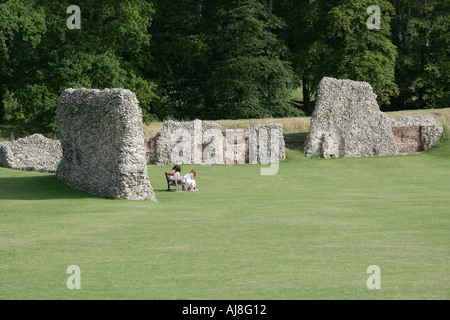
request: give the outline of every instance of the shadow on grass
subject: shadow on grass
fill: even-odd
[[[63,199],[84,199],[91,198],[102,199],[82,191],[77,190],[56,179],[56,175],[47,175],[45,176],[19,177],[0,177],[0,200],[40,200]]]
[[[174,192],[174,189],[171,189],[169,192],[167,188],[161,188],[157,189],[153,188],[154,193],[155,192],[159,192],[157,193],[162,192],[168,193],[170,192]]]
[[[299,151],[303,154],[303,148],[308,132],[302,132],[298,133],[290,133],[284,134],[285,146],[287,148],[294,151]]]

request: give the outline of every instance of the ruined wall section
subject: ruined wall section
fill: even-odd
[[[367,83],[348,80],[341,80],[324,77],[319,84],[318,96],[315,109],[312,115],[310,129],[304,147],[306,157],[320,156],[324,158],[339,157],[362,157],[396,155],[398,151],[392,130],[391,120],[379,109],[372,87]]]
[[[74,187],[98,196],[136,200],[146,199],[157,201],[148,178],[143,132],[142,113],[134,93],[128,90],[122,89],[89,90],[85,89],[68,89],[63,92],[58,101],[57,114],[60,126],[60,139],[63,152],[63,157],[58,167],[57,178]]]
[[[257,125],[247,129],[230,129],[224,130],[216,123],[197,120],[190,122],[184,122],[166,121],[154,139],[156,140],[155,149],[148,148],[147,152],[155,155],[154,165],[191,164],[210,165],[215,164],[266,164],[285,161],[285,145],[282,126],[278,124]]]
[[[285,143],[283,133],[283,127],[279,124],[266,124],[262,125],[255,125],[248,129],[249,145],[249,164],[264,164],[277,163],[286,160],[285,149]]]
[[[62,157],[62,152],[60,142],[56,140],[49,139],[40,134],[36,134],[13,141],[0,142],[0,163],[7,168],[21,170],[47,172],[52,173],[56,172],[59,163]]]
[[[400,153],[413,153],[422,151],[430,148],[433,146],[443,137],[444,129],[441,123],[431,116],[424,116],[419,118],[415,118],[407,116],[405,116],[392,120],[392,130]]]
[[[157,134],[155,138],[156,142],[156,159],[155,164],[160,165],[183,164],[223,164],[222,150],[223,148],[223,140],[220,125],[214,123],[197,120],[190,122],[184,122],[166,121],[161,129]]]

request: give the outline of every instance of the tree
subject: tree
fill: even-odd
[[[396,49],[391,40],[390,21],[390,16],[393,12],[393,7],[387,0],[374,1],[370,0],[351,1],[323,0],[310,1],[284,0],[276,11],[287,19],[287,27],[283,34],[292,52],[295,70],[302,80],[303,90],[306,108],[312,111],[308,106],[310,97],[316,89],[319,81],[325,76],[329,76],[369,82],[380,96],[384,93],[388,95],[395,95],[398,90],[395,80],[394,71],[396,56]],[[366,9],[372,5],[377,5],[381,11],[381,29],[370,30],[366,23],[369,16]]]
[[[11,124],[17,125],[18,124],[22,124],[25,119],[25,116],[22,107],[16,98],[14,98],[14,94],[6,90],[6,91],[3,96],[3,100],[2,100],[4,108],[4,117],[7,122]]]
[[[449,88],[449,73],[450,69],[448,55],[449,47],[450,1],[432,0],[417,1],[405,0],[391,0],[395,10],[395,17],[392,22],[393,36],[393,42],[398,48],[399,56],[396,66],[396,80],[400,88],[400,95],[394,100],[397,106],[403,108],[434,108],[450,106]]]
[[[38,60],[36,53],[37,48],[45,34],[47,30],[45,18],[45,14],[43,10],[34,10],[34,1],[8,1],[0,4],[0,94],[2,102],[0,106],[0,116],[4,117],[8,120],[17,123],[24,124],[27,118],[22,105],[15,95],[19,87],[32,80],[34,76],[34,70]]]
[[[56,118],[56,109],[57,99],[63,90],[69,87],[103,88],[122,87],[135,91],[143,109],[144,119],[148,119],[152,112],[156,91],[155,85],[144,77],[144,62],[149,58],[148,54],[151,37],[147,30],[151,24],[152,6],[147,0],[137,0],[132,2],[99,0],[95,1],[83,0],[78,2],[81,12],[82,21],[80,30],[69,30],[66,25],[68,2],[54,1],[32,0],[24,2],[16,0],[6,0],[1,5],[0,27],[2,31],[0,35],[2,61],[1,68],[2,76],[1,93],[9,91],[16,97],[24,112],[24,124],[31,131],[54,132],[58,130],[58,124]]]
[[[158,2],[157,8],[161,10],[156,16],[152,31],[155,41],[162,44],[152,52],[159,66],[160,86],[164,93],[162,103],[168,115],[172,114],[177,118],[192,118],[199,117],[205,119],[263,117],[295,115],[299,112],[289,104],[290,96],[295,85],[294,75],[287,58],[288,50],[273,31],[282,27],[283,23],[273,15],[259,1],[253,0],[243,1],[204,0],[200,1],[188,1]],[[174,16],[176,11],[176,22],[167,17]]]
[[[208,63],[209,69],[202,87],[205,98],[204,116],[228,118],[253,118],[291,116],[298,114],[296,110],[290,103],[290,97],[295,86],[295,77],[287,58],[288,50],[272,31],[284,27],[282,22],[257,1],[250,0],[238,2],[230,9],[220,9],[210,16],[207,22],[209,32],[207,39],[209,51]]]
[[[199,88],[205,63],[205,46],[203,33],[201,29],[202,15],[202,1],[196,0],[177,0],[167,1],[161,0],[156,2],[154,20],[150,29],[152,40],[156,45],[151,47],[152,60],[147,60],[147,71],[146,75],[156,81],[161,91],[161,104],[156,113],[158,117],[162,119],[169,116],[178,119],[195,117],[202,104],[202,96]]]
[[[303,93],[304,111],[311,114],[313,107],[311,104],[311,98],[319,82],[324,75],[331,75],[333,68],[326,59],[331,52],[331,50],[322,31],[326,28],[327,22],[324,18],[329,10],[333,7],[336,1],[280,0],[275,3],[274,12],[286,20],[287,26],[282,30],[281,35],[291,51],[291,57],[294,69],[296,73],[301,80]]]
[[[434,1],[432,7],[427,8],[430,11],[428,19],[430,25],[428,33],[425,34],[425,46],[429,49],[425,56],[424,63],[425,61],[423,72],[418,79],[417,84],[418,88],[423,91],[422,100],[423,98],[425,108],[441,108],[450,107],[450,62],[449,58],[450,44],[450,1]]]

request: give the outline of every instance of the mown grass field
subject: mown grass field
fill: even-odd
[[[280,164],[278,174],[271,176],[260,176],[262,165],[222,166],[182,166],[182,172],[197,168],[199,192],[185,193],[167,192],[164,172],[170,167],[149,167],[149,174],[158,202],[101,199],[73,189],[56,180],[55,175],[0,168],[0,299],[308,299],[450,299],[450,217],[450,143],[448,131],[445,138],[437,147],[420,154],[394,157],[323,159],[305,159],[299,150],[306,133],[287,134],[288,160]],[[68,265],[78,265],[81,271],[81,290],[69,290],[66,286]],[[381,271],[381,290],[369,290],[366,285],[369,265],[378,265]]]

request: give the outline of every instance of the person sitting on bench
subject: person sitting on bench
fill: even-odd
[[[175,165],[169,173],[169,180],[174,180],[174,176],[175,172],[179,172],[181,171],[181,167],[179,165]]]
[[[169,173],[170,174],[169,179],[170,180],[175,180],[180,184],[186,183],[184,178],[181,178],[181,168],[179,165],[175,165]]]
[[[187,191],[198,191],[198,189],[196,187],[196,180],[195,182],[196,174],[196,170],[194,169],[189,172],[191,173],[186,174],[184,177],[186,183],[188,188]]]

